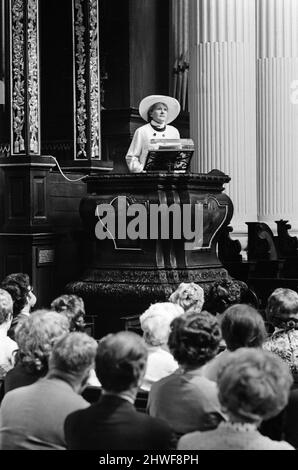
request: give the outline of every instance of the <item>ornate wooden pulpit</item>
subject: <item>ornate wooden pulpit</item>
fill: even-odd
[[[159,301],[166,301],[173,290],[182,282],[196,282],[207,290],[211,283],[229,276],[217,257],[217,241],[224,227],[228,225],[233,213],[232,201],[223,192],[225,184],[231,179],[220,171],[214,170],[208,174],[174,173],[106,174],[86,177],[88,195],[81,200],[80,213],[86,234],[84,245],[82,251],[86,267],[80,279],[68,284],[67,290],[83,297],[89,314],[95,315],[96,321],[96,336],[100,337],[110,331],[116,331],[124,327],[120,317],[130,315],[140,314],[152,303]]]

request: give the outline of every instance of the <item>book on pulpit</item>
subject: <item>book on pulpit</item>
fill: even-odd
[[[148,153],[144,167],[144,171],[148,172],[153,171],[164,172],[171,172],[184,173],[189,171],[191,159],[193,155],[194,147],[194,142],[190,139],[152,139],[149,144]]]

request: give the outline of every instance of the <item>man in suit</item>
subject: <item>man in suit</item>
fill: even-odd
[[[172,439],[172,431],[166,423],[136,411],[134,404],[138,388],[142,381],[145,371],[147,359],[147,351],[146,346],[142,338],[134,333],[125,331],[114,334],[110,334],[103,338],[99,344],[96,360],[96,372],[103,388],[99,401],[93,404],[89,408],[72,413],[65,420],[65,433],[68,449],[75,450],[164,450],[173,448]]]
[[[48,374],[31,385],[20,387],[8,392],[3,399],[0,412],[0,450],[66,450],[66,444],[64,436],[64,422],[66,417],[75,410],[86,408],[90,405],[80,395],[86,384],[91,368],[94,367],[94,362],[97,349],[97,342],[85,333],[76,332],[66,334],[56,342],[50,357]]]

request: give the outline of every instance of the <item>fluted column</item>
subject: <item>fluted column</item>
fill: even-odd
[[[188,92],[189,55],[189,0],[171,0],[170,3],[170,61],[170,94],[176,98],[180,102],[182,111],[187,110],[188,102],[187,96]]]
[[[297,98],[298,80],[298,0],[257,0],[257,89],[258,93],[257,108],[257,122],[258,136],[257,155],[259,172],[258,173],[258,217],[260,221],[265,222],[272,228],[277,229],[274,221],[282,218],[289,220],[294,230],[298,232],[298,186],[297,182],[298,168],[298,102]]]
[[[231,181],[227,189],[234,205],[234,216],[231,223],[235,233],[248,232],[244,222],[256,220],[257,214],[256,191],[256,146],[255,35],[255,2],[251,0],[190,0],[190,80],[189,87],[190,133],[195,142],[197,149],[193,164],[194,171],[207,172],[216,168],[231,176]]]

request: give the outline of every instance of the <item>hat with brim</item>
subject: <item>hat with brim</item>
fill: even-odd
[[[142,118],[146,121],[148,121],[148,112],[151,106],[157,103],[164,103],[168,109],[168,113],[166,122],[167,124],[175,120],[178,115],[179,115],[180,111],[180,105],[178,101],[174,98],[169,96],[161,95],[151,95],[144,98],[140,103],[139,108],[139,112]]]

